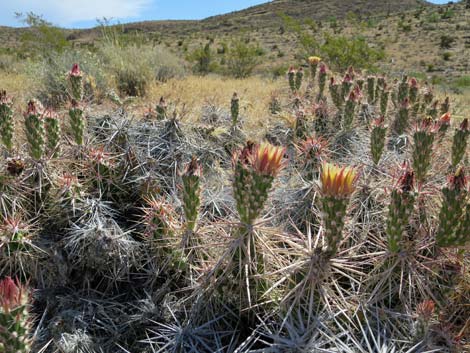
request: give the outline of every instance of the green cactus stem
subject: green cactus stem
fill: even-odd
[[[69,110],[70,124],[71,129],[74,139],[75,143],[80,146],[84,144],[85,122],[84,113],[83,109],[76,100],[73,99]]]
[[[381,117],[374,119],[372,123],[371,140],[371,151],[372,159],[375,165],[378,165],[384,149],[385,143],[385,138],[387,130],[386,126],[384,124],[385,117],[381,115]]]
[[[389,250],[392,254],[396,254],[401,250],[402,242],[411,215],[414,207],[415,197],[413,192],[414,184],[414,172],[407,168],[399,180],[397,186],[392,190],[387,221],[386,224],[386,231],[388,239],[388,246]]]
[[[6,147],[7,151],[11,152],[13,145],[13,140],[14,124],[13,117],[12,102],[11,97],[7,96],[6,91],[0,91],[0,137],[3,144]]]
[[[24,115],[25,129],[26,136],[29,146],[30,155],[34,160],[39,161],[43,156],[45,148],[45,134],[44,121],[42,117],[40,104],[32,100],[28,104],[28,109]]]
[[[470,232],[465,236],[458,231],[461,219],[465,216],[463,214],[466,208],[461,205],[465,205],[468,197],[468,191],[466,188],[466,177],[462,168],[459,168],[456,173],[449,178],[449,185],[443,188],[442,191],[443,198],[439,216],[439,226],[436,235],[436,244],[441,247],[457,246],[464,245],[465,242],[470,239]],[[465,223],[463,219],[461,223]]]

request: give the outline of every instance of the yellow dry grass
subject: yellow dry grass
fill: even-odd
[[[236,91],[240,98],[240,113],[246,123],[245,128],[253,138],[260,134],[269,123],[271,118],[268,107],[270,98],[272,93],[281,91],[286,88],[286,83],[282,80],[270,80],[259,77],[252,77],[240,80],[214,76],[207,76],[203,77],[195,76],[188,76],[188,77],[170,80],[166,83],[153,85],[149,91],[148,97],[145,99],[145,103],[154,105],[162,95],[169,102],[176,104],[179,110],[186,112],[185,116],[182,116],[183,121],[198,121],[202,113],[202,109],[204,105],[212,105],[225,108],[229,112],[232,94]]]

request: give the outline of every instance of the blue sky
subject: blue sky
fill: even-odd
[[[0,0],[0,25],[17,26],[21,25],[15,18],[14,13],[31,11],[37,14],[43,15],[45,19],[57,25],[73,28],[93,27],[96,23],[96,19],[105,17],[114,19],[116,21],[125,22],[147,20],[176,19],[200,19],[210,16],[229,12],[266,2],[268,0]],[[447,3],[447,0],[434,0],[435,3]]]

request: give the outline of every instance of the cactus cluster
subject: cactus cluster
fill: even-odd
[[[227,95],[225,107],[209,106],[210,118],[199,122],[193,111],[172,103],[170,113],[164,97],[150,106],[145,119],[134,119],[133,105],[121,104],[115,112],[85,116],[86,105],[93,104],[83,93],[83,75],[76,64],[67,76],[67,92],[70,97],[69,120],[64,125],[57,114],[32,99],[24,116],[24,139],[14,137],[12,100],[0,91],[0,121],[5,158],[0,161],[0,278],[8,277],[0,282],[0,352],[116,352],[116,348],[131,352],[194,352],[307,351],[451,351],[459,348],[452,338],[464,332],[468,309],[468,253],[470,218],[468,171],[468,121],[450,113],[451,100],[438,98],[428,85],[406,76],[398,80],[366,74],[349,67],[343,74],[331,71],[318,57],[309,57],[305,71],[291,67],[285,84],[274,93],[275,102],[266,108],[271,121],[263,121],[249,132],[240,121],[240,97]],[[26,289],[10,276],[38,290],[30,311]],[[38,313],[41,320],[30,321],[28,311]],[[380,341],[384,347],[371,346],[369,338]],[[396,184],[394,170],[402,164]]]

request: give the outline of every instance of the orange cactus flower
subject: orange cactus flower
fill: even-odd
[[[440,117],[439,121],[440,123],[441,124],[449,124],[451,119],[451,114],[452,113],[448,112],[444,114]]]
[[[283,166],[282,159],[285,152],[285,148],[272,145],[268,143],[261,143],[255,150],[252,156],[252,161],[251,161],[254,171],[261,174],[273,176],[273,177],[281,170]]]
[[[323,163],[322,168],[320,179],[321,179],[321,191],[324,196],[341,197],[347,197],[351,195],[355,190],[355,184],[358,178],[358,174],[355,168],[351,167],[340,167],[336,165],[329,163]]]

